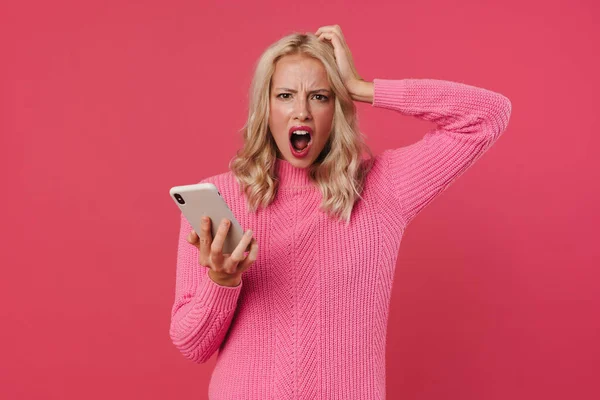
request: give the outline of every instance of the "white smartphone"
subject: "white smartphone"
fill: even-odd
[[[201,183],[195,184],[171,187],[170,191],[170,195],[194,230],[200,237],[201,233],[201,220],[203,216],[208,216],[211,220],[211,228],[213,241],[215,237],[222,219],[227,218],[231,223],[223,247],[223,254],[231,254],[242,239],[244,232],[242,227],[236,219],[215,185],[211,183]]]

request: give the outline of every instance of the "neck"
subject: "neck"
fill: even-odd
[[[309,168],[296,167],[288,161],[284,159],[276,158],[275,171],[279,181],[279,187],[282,188],[305,187],[313,187],[314,185],[309,176]]]

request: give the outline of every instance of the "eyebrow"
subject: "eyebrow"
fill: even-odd
[[[315,93],[324,92],[330,93],[330,90],[326,89],[319,89],[311,91],[310,90],[309,94]],[[274,90],[283,91],[288,91],[293,93],[297,93],[297,91],[292,89],[286,88],[277,88]]]

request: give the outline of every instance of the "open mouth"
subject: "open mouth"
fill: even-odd
[[[297,152],[301,152],[307,148],[311,143],[312,139],[309,133],[303,133],[305,134],[297,133],[292,133],[292,135],[290,139],[292,146]]]
[[[305,126],[298,126],[290,129],[289,133],[290,135],[290,143],[292,150],[298,154],[302,154],[308,151],[312,142],[312,128]]]

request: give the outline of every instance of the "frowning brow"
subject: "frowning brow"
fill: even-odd
[[[309,94],[323,92],[330,93],[330,90],[326,89],[316,89],[318,90],[313,90],[309,92]],[[295,93],[297,93],[297,90],[292,89],[288,88],[276,88],[277,91],[285,91]]]

